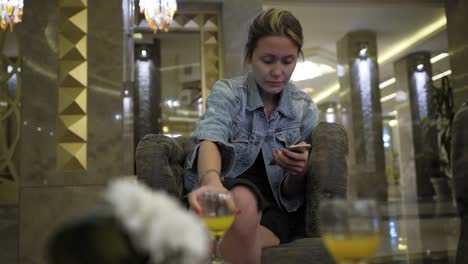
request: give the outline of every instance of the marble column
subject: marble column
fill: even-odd
[[[56,228],[71,217],[95,206],[106,183],[114,177],[133,173],[133,148],[128,149],[130,137],[125,136],[123,121],[123,48],[124,38],[122,16],[122,3],[118,1],[99,0],[87,1],[59,1],[60,4],[75,2],[86,6],[88,18],[78,17],[73,21],[87,24],[87,41],[81,45],[87,45],[87,139],[87,165],[84,169],[65,171],[57,169],[57,131],[59,108],[59,36],[61,16],[57,0],[27,1],[24,10],[24,21],[21,26],[21,43],[23,52],[22,78],[23,96],[21,100],[22,127],[21,131],[20,148],[21,153],[19,171],[20,176],[19,213],[19,263],[46,263],[45,252],[47,240]]]
[[[243,74],[244,52],[245,44],[247,40],[247,36],[250,23],[257,14],[262,11],[262,0],[233,0],[231,1],[224,1],[222,10],[223,16],[224,52],[224,77],[228,78],[241,75]]]
[[[136,56],[135,69],[135,89],[134,93],[135,107],[135,124],[134,128],[135,138],[135,147],[143,136],[149,134],[161,133],[161,107],[162,103],[161,94],[162,93],[161,86],[161,73],[160,69],[161,65],[161,56],[160,39],[152,39],[152,42],[143,44],[141,43],[135,45]],[[142,52],[147,52],[146,56],[141,55]]]
[[[430,115],[431,108],[430,103],[432,99],[432,89],[428,86],[433,82],[431,81],[432,71],[429,52],[417,52],[409,55],[394,63],[394,69],[397,91],[396,104],[397,118],[398,122],[399,146],[400,182],[402,198],[406,201],[411,202],[415,202],[421,199],[432,199],[433,191],[430,181],[431,173],[438,171],[432,167],[430,160],[437,158],[437,142],[435,133],[426,133],[422,125],[422,120]]]
[[[445,2],[447,22],[447,29],[450,59],[450,64],[452,73],[451,78],[453,89],[453,93],[455,109],[456,110],[460,107],[462,103],[468,101],[468,27],[465,25],[468,25],[468,0],[448,0],[443,2]]]
[[[382,119],[380,99],[380,91],[378,85],[379,80],[377,58],[376,34],[372,32],[362,31],[348,33],[337,42],[337,53],[339,65],[338,71],[340,86],[340,94],[342,118],[349,137],[350,149],[348,160],[349,172],[348,195],[352,197],[371,197],[383,201],[387,201],[387,185],[385,173],[385,163],[382,136]]]

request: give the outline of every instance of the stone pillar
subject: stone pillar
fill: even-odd
[[[258,0],[236,0],[234,1],[224,1],[222,10],[223,16],[224,51],[224,77],[228,78],[241,75],[243,73],[244,49],[247,38],[248,28],[252,20],[258,13],[262,11],[262,1]]]
[[[161,81],[161,73],[160,69],[161,65],[161,56],[160,39],[151,39],[151,43],[137,44],[135,50],[137,54],[136,56],[135,69],[135,89],[134,93],[135,109],[134,133],[135,137],[135,147],[144,135],[154,133],[161,133],[161,106],[163,103],[161,99],[162,88]],[[141,52],[147,52],[147,56],[141,56]]]
[[[430,116],[432,95],[431,83],[432,69],[430,61],[430,52],[417,52],[409,55],[394,63],[394,70],[397,90],[396,105],[400,150],[399,161],[401,178],[400,182],[402,198],[406,201],[415,202],[420,199],[428,198],[432,200],[433,190],[430,181],[431,173],[438,171],[431,167],[431,160],[437,158],[437,148],[436,133],[427,134],[424,130],[422,123],[423,119]]]
[[[462,103],[468,101],[468,27],[465,26],[468,25],[468,0],[447,0],[445,2],[447,22],[447,29],[450,59],[450,64],[452,73],[451,78],[453,89],[453,93],[455,109],[456,110],[460,107]]]
[[[46,263],[45,256],[46,243],[52,233],[58,226],[71,217],[95,206],[105,185],[112,177],[133,174],[133,148],[127,149],[125,140],[132,140],[124,135],[123,114],[123,48],[124,38],[122,16],[122,5],[121,1],[95,0],[91,1],[71,0],[67,1],[45,0],[25,2],[23,23],[18,28],[21,32],[21,42],[23,53],[22,78],[23,95],[21,99],[22,124],[20,142],[21,155],[19,169],[20,178],[19,207],[19,256],[18,263]],[[79,125],[79,131],[75,131],[72,123],[65,124],[71,132],[77,133],[86,139],[87,152],[77,154],[86,156],[86,166],[78,167],[57,166],[62,152],[58,151],[60,123],[59,115],[65,105],[72,100],[70,112],[79,110],[88,120]],[[87,98],[80,98],[71,85],[81,80],[72,80],[82,76],[83,72],[87,74],[86,81]],[[81,67],[77,70],[70,70],[77,66],[73,61],[59,65],[60,61],[69,47],[71,53],[69,58],[80,57],[87,60],[87,67]],[[72,16],[67,26],[70,31],[64,31],[62,15],[69,15],[78,10],[77,16]],[[77,34],[82,28],[86,28],[87,40],[75,44]],[[70,77],[64,86],[60,87],[63,69],[68,70]],[[87,126],[87,134],[82,134],[81,125]],[[72,140],[76,138],[70,132],[67,137]],[[74,154],[71,147],[68,158]],[[62,5],[73,6],[61,9]],[[63,89],[73,89],[60,93]]]
[[[337,44],[337,53],[339,65],[340,98],[342,106],[343,123],[348,133],[350,148],[348,164],[349,168],[349,183],[348,190],[350,196],[365,197],[372,197],[382,201],[387,201],[387,184],[385,174],[385,164],[382,137],[382,119],[380,99],[380,91],[378,85],[379,80],[377,58],[376,34],[372,32],[360,31],[346,34]]]

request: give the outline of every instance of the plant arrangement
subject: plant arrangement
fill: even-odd
[[[433,93],[433,101],[432,99],[433,115],[432,117],[437,135],[437,144],[439,152],[439,156],[438,163],[441,176],[451,177],[451,159],[450,155],[451,153],[452,131],[452,126],[454,115],[454,105],[452,91],[449,78],[446,75],[442,80],[442,84],[440,88],[434,86]]]

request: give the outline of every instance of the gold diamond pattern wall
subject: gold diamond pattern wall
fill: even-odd
[[[61,17],[59,24],[59,49],[58,53],[59,65],[59,78],[57,136],[57,164],[58,170],[64,171],[75,170],[86,170],[87,166],[87,87],[88,83],[87,66],[87,33],[88,29],[87,22],[88,15],[87,10],[87,0],[59,0],[59,5]]]

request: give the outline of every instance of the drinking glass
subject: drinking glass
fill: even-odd
[[[234,220],[235,205],[232,195],[228,192],[217,192],[209,191],[201,194],[199,198],[199,202],[201,207],[201,217],[212,237],[213,244],[211,257],[209,263],[215,264],[216,263],[228,263],[221,257],[220,246],[225,233],[230,227]]]
[[[322,239],[326,247],[337,263],[342,264],[349,264],[366,263],[374,254],[379,244],[380,239],[379,218],[377,203],[373,200],[359,200],[349,201],[341,199],[334,199],[330,200],[325,200],[321,201],[319,209],[320,227]]]

